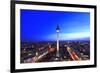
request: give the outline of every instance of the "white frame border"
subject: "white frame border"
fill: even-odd
[[[35,68],[39,68],[54,67],[69,66],[73,66],[88,65],[94,65],[94,9],[75,7],[76,8],[72,7],[63,7],[55,6],[51,6],[47,5],[49,6],[39,5],[31,5],[19,4],[15,4],[15,18],[16,16],[15,20],[16,18],[15,23],[15,28],[16,26],[15,31],[15,36],[16,34],[15,42],[16,40],[15,45],[15,69],[26,69]],[[20,9],[29,9],[33,10],[31,9],[36,10],[44,10],[59,11],[67,11],[82,12],[90,12],[90,31],[91,35],[89,35],[93,37],[90,37],[90,43],[91,41],[90,46],[90,50],[91,48],[90,53],[90,60],[84,61],[72,61],[68,62],[70,61],[66,62],[55,62],[41,63],[34,63],[20,64]]]

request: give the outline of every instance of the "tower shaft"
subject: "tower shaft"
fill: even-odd
[[[59,57],[59,32],[57,32],[57,52],[56,56]]]

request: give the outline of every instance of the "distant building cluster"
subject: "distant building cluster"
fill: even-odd
[[[78,41],[80,42],[76,41],[68,41],[70,42],[66,41],[67,42],[63,41],[58,42],[60,43],[59,48],[59,58],[60,59],[56,60],[57,55],[56,57],[56,50],[57,52],[56,44],[58,43],[54,42],[34,42],[36,43],[30,42],[31,43],[27,42],[22,42],[21,45],[21,63],[28,63],[47,62],[62,61],[72,61],[76,60],[74,61],[89,60],[90,58],[90,42],[88,41]]]

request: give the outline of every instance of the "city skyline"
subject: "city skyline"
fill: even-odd
[[[60,28],[59,37],[60,41],[69,40],[89,40],[90,36],[90,13],[86,12],[69,12],[65,11],[67,12],[61,11],[55,11],[39,10],[27,10],[21,9],[21,34],[20,32],[21,36],[21,40],[24,41],[56,41],[56,27],[58,24]]]

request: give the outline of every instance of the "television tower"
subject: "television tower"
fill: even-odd
[[[59,35],[60,29],[58,24],[56,28],[57,38],[57,50],[56,55],[58,59],[59,57]]]

